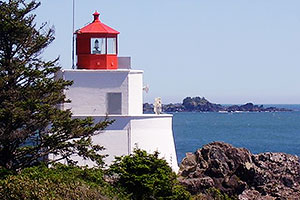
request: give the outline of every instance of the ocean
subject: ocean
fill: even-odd
[[[243,147],[249,149],[252,153],[273,152],[282,152],[300,156],[300,105],[263,105],[266,107],[274,106],[280,108],[286,108],[293,109],[293,112],[251,112],[229,113],[211,113],[191,112],[173,113],[173,129],[177,155],[178,163],[185,157],[186,152],[194,152],[204,145],[214,141],[222,141],[231,144],[236,147]]]

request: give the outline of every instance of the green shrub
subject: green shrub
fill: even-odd
[[[153,154],[147,154],[147,152],[139,149],[136,149],[133,154],[126,156],[116,158],[115,163],[110,167],[109,172],[112,179],[115,179],[115,186],[122,188],[124,188],[127,193],[130,194],[131,198],[136,200],[151,199],[175,199],[179,200],[184,199],[190,199],[190,195],[183,187],[179,185],[176,175],[168,165],[166,161],[158,158],[158,153],[156,152]]]
[[[7,175],[0,178],[0,199],[6,200],[11,199],[39,199],[58,199],[67,200],[80,199],[84,200],[105,199],[129,199],[121,192],[116,190],[103,180],[103,174],[101,169],[85,169],[78,167],[66,166],[61,164],[57,164],[51,168],[47,168],[46,166],[38,166],[25,169],[17,175]]]

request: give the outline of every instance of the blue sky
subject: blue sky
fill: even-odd
[[[155,97],[162,97],[163,103],[180,102],[187,96],[203,96],[214,103],[241,103],[252,102],[257,104],[276,103],[286,103],[295,104],[300,103],[300,0],[294,0],[163,0],[142,1],[138,0],[83,0],[75,0],[76,6],[75,28],[79,29],[93,20],[92,13],[96,10],[101,13],[100,18],[102,22],[119,31],[119,56],[132,56],[132,65],[134,69],[144,69],[144,83],[150,86],[149,94],[144,93],[144,102],[153,102]],[[50,0],[52,1],[42,1],[41,7],[36,11],[38,23],[45,22],[55,26],[56,34],[56,39],[50,47],[44,52],[44,57],[48,59],[60,56],[60,65],[66,69],[71,68],[72,22],[72,1]]]

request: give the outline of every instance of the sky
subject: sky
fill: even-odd
[[[201,96],[214,103],[227,104],[242,104],[248,102],[252,102],[256,104],[300,104],[300,0],[153,0],[149,1],[133,0],[75,0],[75,29],[81,28],[94,20],[92,14],[97,10],[100,14],[100,20],[107,25],[119,31],[119,56],[130,56],[132,61],[132,68],[144,70],[144,85],[149,85],[150,91],[144,94],[144,102],[154,103],[154,97],[161,97],[164,103],[180,103],[187,96]],[[36,12],[38,25],[44,22],[55,27],[56,39],[44,53],[46,59],[60,58],[60,65],[65,69],[70,69],[72,65],[72,1],[53,0],[49,1],[43,0],[41,5]]]

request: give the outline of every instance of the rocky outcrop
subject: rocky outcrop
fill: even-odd
[[[191,112],[195,111],[200,112],[217,112],[221,110],[224,110],[224,108],[222,105],[209,102],[208,100],[203,97],[196,97],[190,98],[192,97],[186,97],[183,101],[182,106],[184,107],[185,111]]]
[[[255,105],[252,103],[247,103],[243,105],[237,105],[225,106],[218,104],[212,103],[203,97],[196,97],[190,98],[192,97],[186,97],[183,101],[183,103],[169,104],[163,105],[163,112],[171,113],[174,112],[268,112],[287,111],[291,111],[293,110],[283,108],[269,107],[266,108],[262,105]],[[144,113],[153,113],[153,104],[146,103],[143,105],[143,109]]]
[[[291,111],[290,109],[280,108],[272,107],[268,107],[266,108],[262,105],[255,105],[252,103],[247,103],[243,105],[234,105],[232,106],[224,107],[224,111],[231,112],[278,112]]]
[[[179,177],[180,182],[193,194],[205,193],[206,190],[213,187],[218,189],[229,196],[235,196],[242,200],[259,199],[300,199],[300,165],[298,157],[283,153],[269,153],[253,154],[248,150],[244,148],[236,148],[227,143],[219,142],[215,142],[204,146],[193,153],[188,153],[181,163]]]

